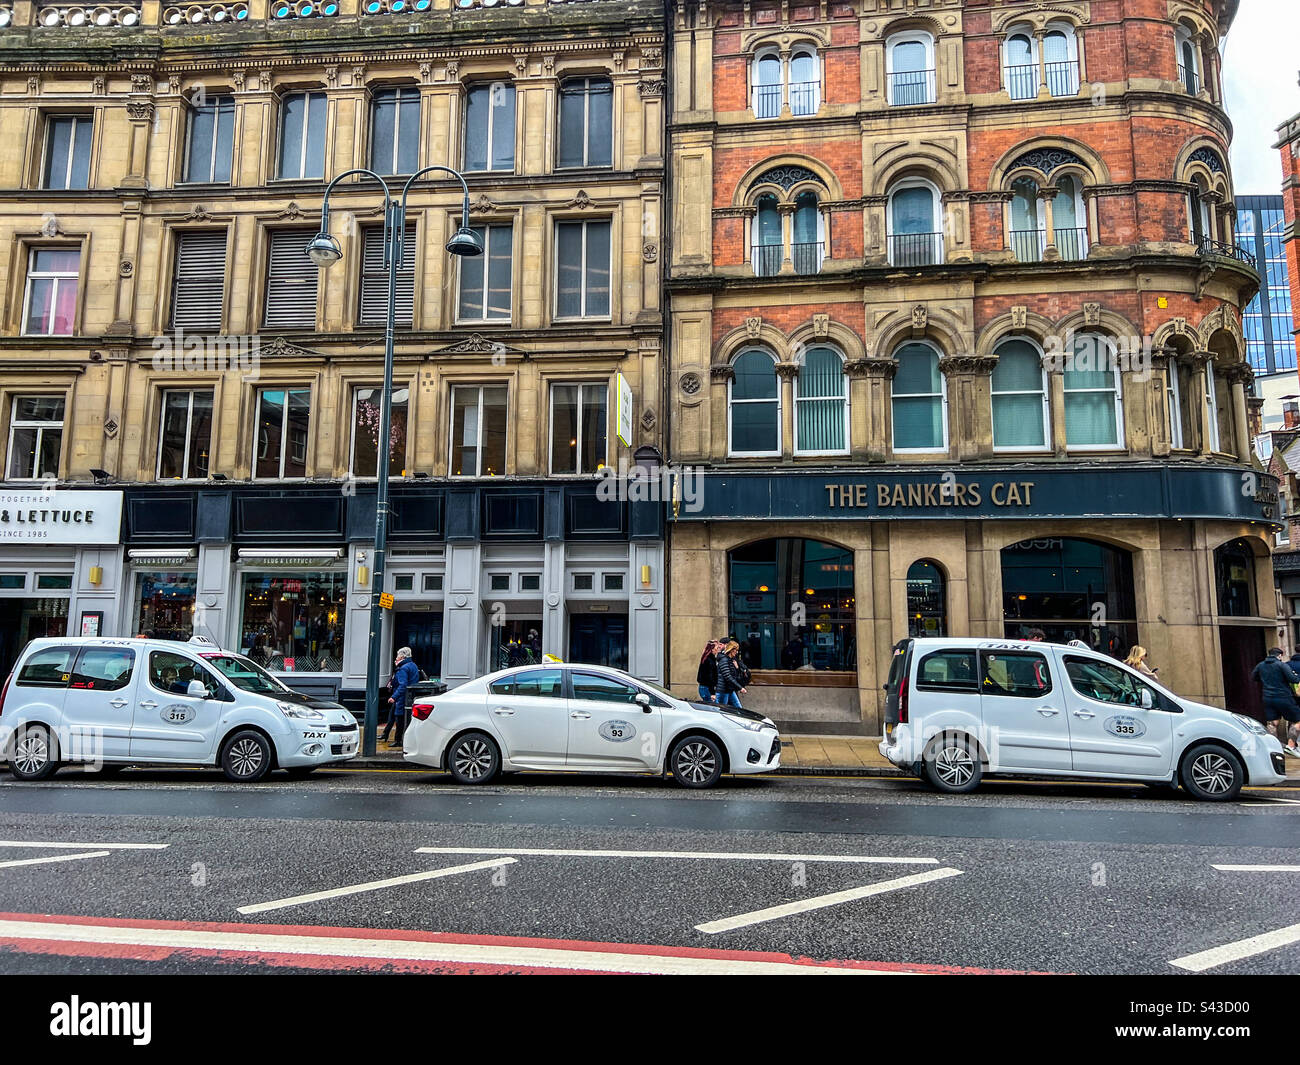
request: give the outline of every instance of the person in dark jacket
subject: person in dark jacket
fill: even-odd
[[[717,702],[721,705],[741,708],[739,696],[747,693],[739,659],[739,643],[731,639],[715,657],[717,668]]]
[[[718,683],[718,673],[716,659],[716,654],[725,646],[719,641],[711,639],[707,642],[697,670],[697,678],[698,694],[701,701],[712,703],[716,701],[716,694]]]
[[[382,738],[384,742],[388,742],[390,733],[397,729],[391,746],[402,746],[406,719],[406,699],[409,686],[420,680],[420,671],[413,661],[411,649],[407,646],[398,650],[395,661],[395,671],[390,681],[391,696],[388,700],[389,710],[388,718]]]
[[[1252,678],[1261,684],[1265,719],[1274,726],[1284,749],[1293,756],[1300,756],[1300,751],[1292,746],[1288,734],[1288,725],[1300,721],[1300,708],[1297,704],[1294,687],[1300,683],[1300,674],[1282,660],[1283,650],[1275,647],[1270,649],[1268,658],[1257,665],[1252,672]]]

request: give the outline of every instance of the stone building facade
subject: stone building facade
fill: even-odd
[[[1217,48],[1236,11],[1233,0],[1066,0],[1051,4],[981,0],[674,0],[669,31],[670,253],[666,283],[669,455],[697,472],[669,517],[670,681],[687,685],[706,637],[732,633],[756,672],[748,702],[807,730],[879,732],[883,685],[896,642],[910,633],[1080,639],[1120,655],[1141,643],[1176,690],[1194,699],[1249,708],[1256,696],[1246,678],[1274,627],[1269,541],[1276,526],[1276,483],[1252,457],[1240,312],[1260,283],[1252,259],[1234,246],[1234,201]]]
[[[394,476],[385,643],[412,645],[425,672],[451,682],[552,651],[662,676],[664,576],[661,509],[597,495],[596,470],[662,443],[660,226],[664,168],[664,30],[659,5],[626,0],[390,0],[131,2],[101,8],[2,0],[0,33],[0,415],[8,419],[0,564],[0,623],[12,642],[51,632],[187,635],[196,628],[251,652],[300,687],[356,694],[364,684],[386,296],[380,187],[375,180],[342,181],[331,195],[331,226],[344,258],[327,271],[306,260],[328,181],[356,167],[377,171],[395,197],[414,170],[437,163],[466,172],[473,226],[487,254],[457,261],[443,247],[460,223],[461,185],[436,171],[412,187],[399,277],[391,472]],[[97,493],[100,526],[86,539],[54,544],[38,520],[16,523],[43,503],[54,516],[78,508],[81,491]],[[120,528],[100,519],[120,506]]]

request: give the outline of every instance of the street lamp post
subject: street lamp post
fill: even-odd
[[[365,717],[363,733],[363,755],[368,757],[376,754],[381,660],[382,612],[380,597],[384,590],[384,572],[389,505],[389,464],[391,448],[391,400],[394,353],[395,307],[397,273],[404,256],[404,229],[409,192],[416,179],[435,171],[447,173],[460,181],[463,193],[461,226],[446,245],[448,253],[463,256],[481,256],[483,248],[469,227],[469,194],[463,174],[449,167],[434,165],[421,169],[405,182],[400,201],[393,200],[385,181],[371,170],[363,168],[352,169],[333,179],[326,188],[323,200],[320,231],[306,249],[307,256],[320,267],[330,267],[343,256],[339,243],[329,232],[329,196],[337,182],[354,175],[365,175],[377,182],[383,191],[384,199],[383,247],[384,265],[388,272],[388,294],[384,354],[384,382],[381,400],[378,455],[375,536],[372,565]]]

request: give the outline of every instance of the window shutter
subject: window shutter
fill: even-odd
[[[265,317],[265,328],[314,329],[316,322],[316,310],[319,269],[306,255],[306,248],[311,236],[304,230],[283,230],[270,233]]]
[[[220,331],[223,323],[223,298],[227,240],[226,231],[185,232],[177,235],[172,302],[172,328],[196,331]]]
[[[373,226],[364,230],[362,257],[362,268],[359,325],[382,327],[386,325],[387,298],[387,271],[383,264],[383,227]],[[415,226],[409,225],[405,228],[403,261],[397,275],[395,321],[398,326],[410,326],[413,320],[414,286]]]

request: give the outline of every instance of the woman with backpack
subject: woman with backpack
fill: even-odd
[[[717,668],[717,702],[721,705],[741,708],[739,695],[747,693],[746,685],[749,679],[749,671],[739,657],[739,643],[731,639],[715,657]]]
[[[716,695],[718,684],[718,671],[715,657],[724,645],[719,641],[711,639],[706,644],[697,671],[697,678],[698,694],[701,701],[711,703],[717,703]]]

